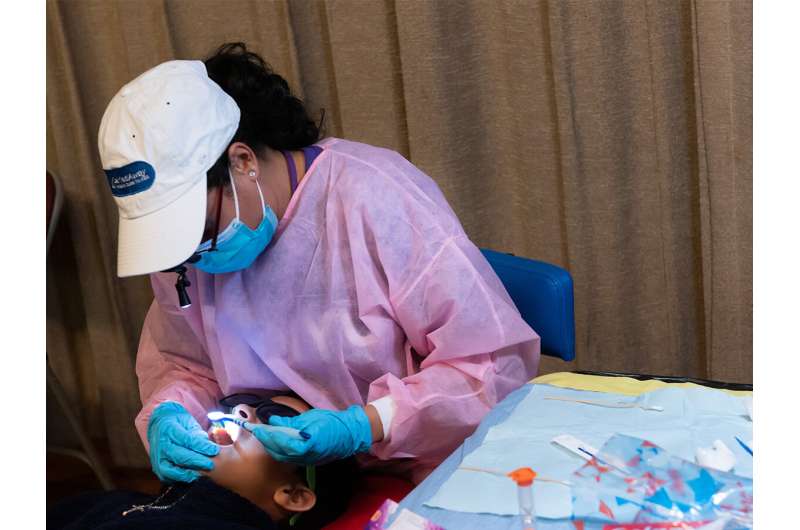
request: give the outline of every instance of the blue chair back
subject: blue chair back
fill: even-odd
[[[573,283],[569,272],[557,266],[543,262],[485,249],[480,249],[502,282],[523,318],[541,337],[541,354],[560,358],[566,361],[572,361],[575,357]]]

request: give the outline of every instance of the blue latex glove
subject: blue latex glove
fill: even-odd
[[[194,418],[183,406],[176,402],[164,402],[155,407],[148,424],[147,435],[150,446],[150,459],[153,471],[164,482],[192,482],[201,476],[196,470],[211,471],[214,463],[207,457],[216,456],[220,450],[219,446],[211,441]]]
[[[349,457],[357,453],[368,451],[373,440],[369,420],[362,407],[354,405],[343,411],[335,411],[319,409],[313,409],[294,417],[270,416],[269,425],[291,427],[310,435],[307,440],[298,440],[284,433],[270,431],[263,426],[247,423],[246,427],[262,444],[272,457],[279,461],[303,465],[317,465]]]

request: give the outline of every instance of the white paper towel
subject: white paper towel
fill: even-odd
[[[698,464],[702,466],[719,470],[725,472],[731,471],[736,463],[737,459],[731,450],[720,440],[716,440],[710,448],[698,448],[696,452],[696,459]]]

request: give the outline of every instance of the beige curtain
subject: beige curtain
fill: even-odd
[[[314,112],[326,108],[327,134],[397,149],[438,182],[476,244],[551,262],[569,269],[575,281],[577,362],[544,361],[542,371],[581,369],[686,375],[742,382],[752,382],[752,6],[749,0],[420,1],[416,0],[242,1],[71,1],[47,3],[47,167],[62,177],[66,191],[66,216],[48,263],[48,349],[60,374],[97,435],[107,434],[117,463],[145,463],[132,423],[139,406],[133,367],[140,325],[152,295],[146,278],[119,280],[115,275],[116,212],[99,163],[95,136],[106,103],[124,83],[163,60],[202,58],[223,41],[243,40],[281,72]]]

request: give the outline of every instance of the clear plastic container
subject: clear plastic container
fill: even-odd
[[[535,530],[535,516],[533,496],[533,491],[532,485],[524,486],[518,485],[518,495],[521,523],[521,528],[524,530]]]
[[[523,530],[535,530],[535,523],[536,517],[535,512],[533,492],[533,484],[536,474],[531,468],[520,468],[508,474],[508,476],[517,483],[520,520],[520,528]]]

